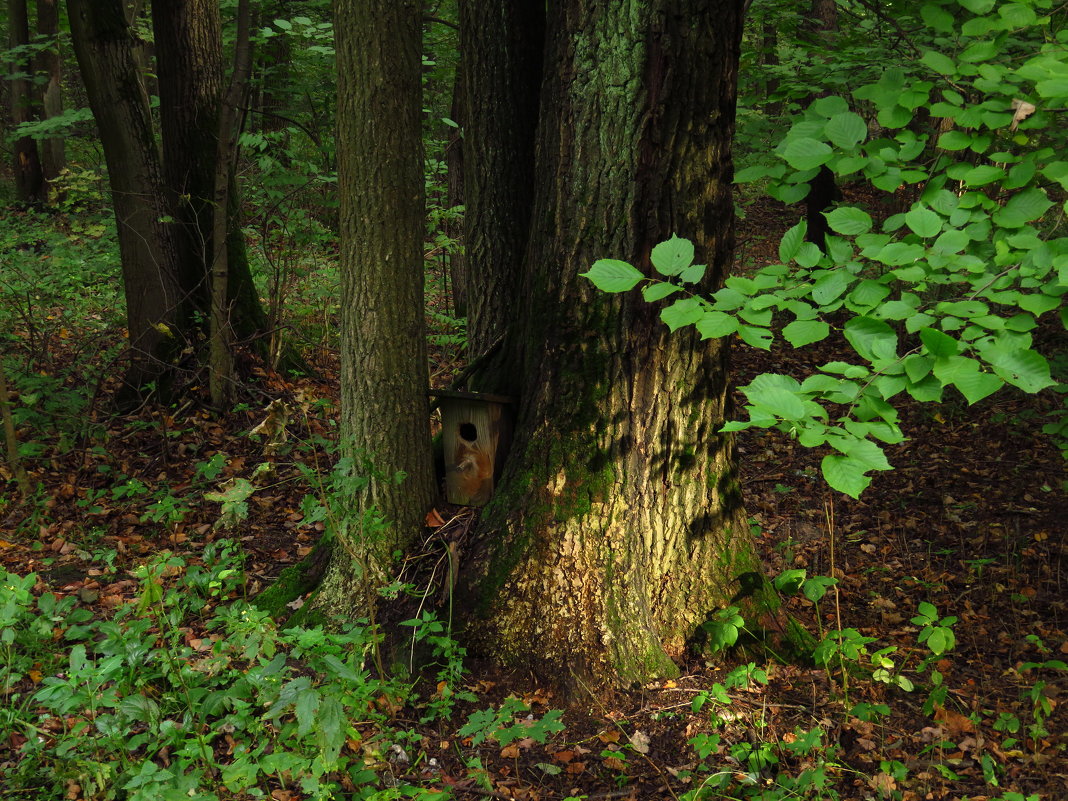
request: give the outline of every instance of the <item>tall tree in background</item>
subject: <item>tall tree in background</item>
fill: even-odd
[[[676,233],[697,242],[698,260],[710,264],[703,292],[716,289],[730,266],[733,244],[731,145],[743,2],[655,0],[637,5],[564,0],[549,7],[530,235],[521,275],[521,313],[505,343],[507,371],[497,382],[521,397],[515,442],[496,495],[485,510],[474,552],[461,573],[481,637],[491,653],[556,677],[574,674],[584,680],[632,682],[678,672],[674,662],[702,622],[732,602],[750,606],[746,619],[757,619],[766,602],[760,583],[746,580],[760,570],[741,506],[732,436],[716,433],[728,410],[727,342],[668,332],[655,307],[632,297],[602,295],[580,276],[596,259],[610,256],[648,267],[651,248]],[[515,40],[486,25],[476,47],[506,47]],[[485,16],[466,16],[468,26],[497,12],[500,2],[474,4]],[[500,114],[494,105],[472,103],[468,113]]]
[[[396,548],[405,548],[420,530],[433,493],[429,438],[428,376],[423,296],[424,185],[421,132],[421,4],[415,0],[335,0],[335,22],[339,108],[337,142],[339,175],[342,293],[342,437],[353,456],[370,462],[379,477],[355,500],[355,523],[339,533],[327,573],[314,603],[324,612],[349,615],[366,611],[370,592],[379,586]],[[388,524],[375,526],[369,518],[380,513]],[[406,477],[400,487],[393,479],[399,472]]]
[[[51,119],[60,116],[63,111],[62,84],[62,60],[60,52],[59,8],[58,0],[36,0],[36,30],[42,44],[48,45],[37,54],[35,65],[39,80],[43,80],[40,89],[40,106],[43,119]],[[45,181],[50,184],[65,166],[65,153],[64,138],[57,136],[43,139],[41,143],[41,154],[42,174]]]
[[[824,213],[840,196],[834,173],[824,164],[809,183],[809,192],[805,199],[807,227],[806,239],[825,250],[826,236],[831,231]],[[834,0],[812,0],[807,35],[811,42],[812,51],[818,54],[832,52],[837,23],[838,13],[837,6]],[[808,99],[808,104],[822,96],[826,96],[829,92],[813,93]]]
[[[545,3],[537,0],[488,3],[477,0],[460,0],[459,7],[461,30],[462,87],[464,128],[465,282],[462,294],[469,311],[468,341],[469,355],[478,358],[502,336],[514,314],[534,195],[534,149],[545,20]]]
[[[248,338],[262,331],[266,321],[249,270],[238,219],[239,207],[230,163],[219,163],[218,135],[223,82],[221,25],[218,3],[207,0],[181,0],[153,5],[163,142],[162,159],[143,81],[144,73],[124,2],[117,0],[88,4],[81,0],[68,0],[72,37],[90,104],[101,133],[116,210],[127,295],[130,342],[137,368],[128,376],[132,390],[163,376],[170,366],[161,346],[197,343],[205,336],[212,311],[210,274],[214,263],[214,214],[217,170],[222,169],[229,191],[222,195],[226,204],[227,310],[229,323],[239,335]]]
[[[127,389],[135,394],[151,383],[165,377],[179,327],[178,311],[182,296],[178,270],[178,251],[163,190],[163,180],[149,104],[137,58],[137,52],[122,0],[67,0],[74,48],[91,108],[101,136],[117,224],[126,302],[131,364],[127,374]]]
[[[221,20],[218,0],[177,0],[153,5],[152,18],[156,50],[165,187],[179,249],[178,267],[183,294],[183,316],[186,331],[198,326],[206,330],[211,314],[211,271],[216,251],[214,240],[215,185],[219,174],[226,180],[227,191],[222,198],[226,205],[227,304],[231,326],[240,337],[250,338],[264,329],[266,320],[251,277],[243,234],[239,223],[240,200],[229,159],[220,164],[218,150],[220,114],[224,106],[224,79]]]
[[[28,54],[30,31],[26,0],[7,0],[8,28],[8,49],[27,48],[27,54],[24,59],[11,61],[9,69],[10,112],[13,126],[33,120],[33,60]],[[14,142],[13,166],[16,199],[24,203],[37,204],[46,200],[47,190],[37,144],[33,138],[24,135],[16,138]]]

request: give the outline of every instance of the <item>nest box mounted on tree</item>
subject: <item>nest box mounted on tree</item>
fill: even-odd
[[[442,422],[442,440],[445,464],[446,492],[448,502],[460,505],[482,506],[490,499],[511,439],[511,398],[497,395],[452,391],[437,391],[430,394],[439,399]]]

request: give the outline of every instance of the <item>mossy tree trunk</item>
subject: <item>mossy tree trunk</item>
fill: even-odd
[[[464,107],[465,280],[464,295],[469,310],[469,357],[478,358],[504,333],[514,316],[534,194],[534,150],[545,21],[545,3],[540,0],[512,0],[505,2],[460,1],[459,6]]]
[[[366,612],[376,589],[386,577],[395,551],[407,547],[420,532],[433,492],[429,429],[428,373],[423,296],[424,269],[422,251],[425,220],[421,124],[421,4],[415,0],[335,0],[338,90],[338,171],[340,195],[342,306],[341,350],[342,438],[349,455],[370,461],[379,477],[352,498],[353,514],[340,532],[313,608],[328,615]],[[392,478],[400,472],[406,477],[399,484]],[[380,514],[383,524],[371,520]]]
[[[62,84],[62,60],[60,52],[60,40],[58,0],[36,0],[38,36],[50,46],[39,52],[35,60],[39,79],[44,81],[40,88],[42,117],[47,120],[63,115]],[[63,137],[46,138],[41,144],[41,161],[44,180],[49,184],[56,179],[65,165],[65,143]]]
[[[47,190],[36,140],[28,136],[20,136],[14,139],[13,166],[16,199],[20,202],[30,204],[42,204],[47,198]],[[32,58],[27,57],[21,62],[13,60],[9,65],[8,86],[12,126],[16,126],[33,120],[35,112]],[[23,47],[29,44],[29,25],[26,0],[7,0],[8,49]]]
[[[183,292],[183,327],[191,334],[206,335],[212,313],[212,270],[216,252],[214,225],[219,146],[219,122],[224,103],[224,77],[220,5],[214,0],[175,0],[152,5],[152,17],[157,59],[163,159],[169,203],[179,249],[180,279]],[[222,200],[226,216],[226,316],[236,336],[246,339],[265,334],[266,320],[249,268],[244,237],[240,223],[240,197],[230,164],[224,164],[226,185]],[[244,108],[231,110],[234,121],[240,121]]]
[[[644,681],[677,673],[676,663],[702,622],[751,588],[747,576],[760,571],[740,500],[732,437],[717,433],[729,409],[727,342],[701,341],[688,332],[671,333],[659,319],[659,305],[645,304],[637,294],[602,295],[580,276],[598,257],[624,258],[648,271],[651,247],[677,233],[696,242],[698,261],[711,265],[704,290],[714,291],[729,269],[733,245],[731,146],[743,3],[688,0],[606,3],[569,0],[551,5],[537,148],[536,197],[523,271],[521,315],[505,346],[514,371],[508,378],[521,395],[515,445],[464,569],[464,593],[476,619],[472,628],[488,652],[552,677],[602,685]],[[737,601],[751,620],[769,608],[762,590]]]
[[[164,201],[162,173],[147,94],[136,57],[136,46],[122,0],[67,0],[73,44],[86,91],[102,141],[117,224],[126,303],[131,361],[124,396],[137,396],[148,384],[166,379],[179,330],[178,313],[182,293],[177,270],[177,249],[171,228],[165,221],[169,211]]]

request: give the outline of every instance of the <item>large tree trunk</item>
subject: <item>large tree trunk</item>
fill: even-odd
[[[599,257],[623,258],[648,269],[650,249],[675,233],[696,241],[698,261],[711,264],[704,291],[718,287],[729,267],[733,247],[730,156],[743,2],[656,0],[640,4],[592,3],[568,0],[551,5],[537,154],[536,199],[524,271],[519,335],[505,341],[521,400],[515,445],[496,495],[487,508],[466,570],[465,593],[478,618],[474,628],[488,652],[555,678],[602,684],[639,682],[677,673],[676,663],[702,622],[734,601],[752,618],[768,607],[763,591],[746,579],[760,570],[741,506],[732,437],[718,433],[728,406],[727,341],[700,342],[690,333],[671,334],[658,317],[659,310],[635,296],[602,295],[580,276]]]
[[[824,250],[826,249],[826,237],[830,232],[830,227],[824,214],[841,195],[833,172],[825,166],[821,166],[818,173],[809,183],[809,192],[805,199],[807,228],[806,239]],[[833,42],[837,27],[837,6],[834,0],[813,0],[808,28],[808,37],[813,43],[815,52],[828,52],[833,46]],[[809,96],[809,103],[829,93],[825,91]]]
[[[207,323],[211,290],[207,267],[212,258],[213,201],[219,113],[222,95],[222,36],[218,2],[214,0],[174,0],[170,2],[153,4],[152,17],[160,97],[160,123],[166,188],[180,254],[179,261],[182,286],[186,296],[183,300],[183,316],[190,321],[197,315]]]
[[[63,111],[62,88],[62,59],[60,53],[59,24],[59,12],[57,0],[36,0],[38,36],[49,43],[48,49],[41,51],[37,57],[37,72],[47,80],[41,88],[41,106],[43,118],[50,119],[60,116]],[[65,166],[65,150],[63,137],[54,137],[43,140],[41,150],[42,173],[46,183],[51,183]]]
[[[540,0],[512,0],[503,3],[462,0],[459,5],[463,86],[466,99],[464,136],[465,268],[466,287],[463,295],[469,306],[468,349],[471,358],[480,357],[502,335],[513,318],[522,259],[526,249],[534,183],[534,149],[545,20],[545,3]]]
[[[219,5],[215,0],[178,0],[153,5],[152,16],[158,65],[163,158],[171,217],[175,220],[180,251],[180,278],[183,291],[183,318],[188,329],[199,319],[204,330],[212,314],[211,293],[211,271],[216,249],[214,242],[214,219],[220,109],[223,102],[222,38]],[[227,170],[226,206],[227,308],[231,326],[239,337],[248,338],[263,333],[267,323],[250,273],[239,218],[238,192],[231,170]]]
[[[421,4],[415,0],[335,0],[338,91],[338,170],[340,197],[342,300],[342,437],[349,454],[370,461],[377,476],[368,490],[353,499],[354,514],[346,530],[341,530],[315,604],[318,609],[351,617],[354,609],[366,612],[374,591],[383,581],[396,549],[406,547],[421,530],[433,493],[429,432],[428,376],[423,291],[424,188],[421,131]],[[369,513],[383,516],[385,525],[369,524]],[[393,478],[399,471],[406,477],[399,486]]]
[[[150,110],[122,0],[67,0],[72,39],[91,108],[99,130],[107,164],[119,238],[132,362],[127,378],[129,389],[136,392],[168,372],[168,353],[174,349],[179,331],[177,324],[181,294],[176,267],[177,253],[170,227],[165,221],[168,210],[164,202],[160,158],[154,135]]]
[[[14,152],[13,167],[16,199],[21,203],[39,204],[46,200],[47,191],[36,140],[28,136],[20,136],[14,140]],[[22,63],[11,61],[9,68],[10,113],[13,127],[31,121],[34,116],[32,59],[27,57]],[[29,29],[26,0],[8,0],[8,47],[12,49],[29,45]]]

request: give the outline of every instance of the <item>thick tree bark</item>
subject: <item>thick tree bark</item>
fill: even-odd
[[[219,4],[213,0],[176,0],[153,5],[152,19],[157,56],[164,169],[170,207],[180,251],[180,279],[183,292],[182,324],[191,334],[198,325],[205,334],[212,314],[211,272],[215,254],[214,223],[220,109],[223,103],[222,37]],[[228,218],[225,228],[228,294],[226,302],[230,324],[237,335],[246,339],[263,333],[267,322],[250,273],[239,219],[240,209],[236,182],[228,169],[224,200]]]
[[[22,203],[39,204],[46,200],[47,190],[36,140],[28,136],[20,136],[14,140],[13,168],[16,200]],[[31,77],[33,73],[32,59],[27,57],[22,63],[12,62],[9,69],[10,112],[13,127],[28,122],[34,118],[33,85]],[[13,48],[29,45],[29,27],[26,0],[7,0],[8,22],[8,48]]]
[[[598,684],[640,682],[678,672],[675,663],[703,621],[734,602],[753,620],[770,602],[746,578],[759,571],[737,486],[733,439],[717,432],[726,417],[728,400],[727,341],[699,342],[691,332],[670,333],[658,317],[659,310],[635,295],[602,295],[579,275],[601,256],[627,259],[647,269],[651,247],[675,233],[696,241],[698,260],[710,265],[705,291],[718,287],[729,267],[733,245],[731,144],[743,3],[670,0],[616,4],[567,0],[551,6],[537,151],[536,198],[523,276],[523,314],[505,346],[521,401],[515,444],[496,495],[487,509],[462,581],[477,622],[472,628],[488,653],[531,667],[546,677]]]
[[[152,22],[158,63],[156,70],[159,84],[163,163],[168,197],[180,254],[181,283],[184,291],[183,316],[190,320],[198,313],[206,324],[210,307],[210,284],[207,267],[211,264],[215,171],[219,114],[222,95],[222,36],[218,2],[214,0],[174,0],[170,2],[153,4]]]
[[[177,271],[177,252],[170,226],[164,221],[168,212],[164,200],[159,152],[156,145],[148,99],[135,55],[135,45],[121,0],[68,0],[72,39],[91,108],[99,130],[107,164],[119,238],[132,362],[127,378],[130,390],[137,391],[168,373],[167,353],[173,350],[178,333],[178,310],[181,294]]]
[[[534,150],[545,21],[545,3],[538,0],[512,0],[508,2],[460,1],[459,5],[462,68],[466,101],[464,139],[466,286],[463,294],[469,306],[468,351],[470,358],[480,357],[504,333],[514,316],[522,260],[526,249],[534,185]],[[503,387],[482,386],[493,391]]]
[[[370,461],[379,477],[353,501],[354,514],[346,529],[341,530],[315,604],[322,612],[352,616],[354,609],[365,611],[392,561],[394,550],[406,547],[421,530],[433,493],[429,429],[428,377],[423,292],[424,187],[421,132],[421,4],[414,0],[335,0],[335,13],[339,110],[337,143],[340,198],[342,301],[342,435],[349,453]],[[369,523],[369,513],[383,516],[385,525]],[[401,485],[392,479],[400,471],[405,477]]]
[[[238,123],[245,103],[251,66],[251,46],[250,37],[251,15],[249,0],[239,0],[233,72],[219,111],[214,175],[213,180],[212,255],[210,267],[211,302],[211,321],[209,367],[209,382],[212,404],[220,409],[229,398],[233,369],[232,336],[228,291],[230,271],[228,247],[231,212],[230,193],[233,186],[234,158],[237,152]]]
[[[46,77],[46,81],[41,88],[41,106],[43,119],[49,119],[60,116],[63,111],[62,88],[62,61],[60,53],[59,28],[59,12],[57,0],[37,0],[37,33],[40,38],[50,43],[47,49],[38,54],[36,67],[39,74]],[[64,140],[61,136],[43,140],[41,148],[42,173],[46,183],[51,183],[65,166],[65,155]]]
[[[459,127],[451,131],[445,151],[445,158],[447,169],[447,189],[446,202],[450,209],[464,204],[464,148],[463,133],[466,115],[466,92],[462,62],[456,68],[451,106],[451,118]],[[462,248],[455,248],[449,259],[449,276],[452,286],[453,311],[459,317],[467,317],[467,261]],[[461,243],[465,241],[463,219],[447,221],[445,232],[449,237]]]
[[[826,236],[831,230],[824,214],[841,195],[834,174],[826,166],[822,166],[817,174],[809,183],[809,192],[805,199],[807,228],[806,239],[824,250],[826,249]],[[835,0],[813,0],[809,23],[809,37],[818,50],[828,50],[832,47],[834,35],[837,29],[837,8]],[[809,103],[828,93],[810,95]]]

